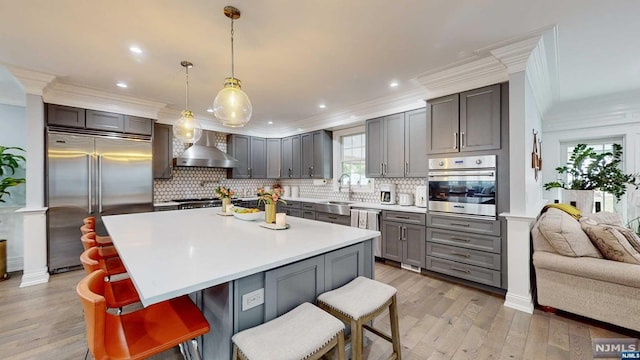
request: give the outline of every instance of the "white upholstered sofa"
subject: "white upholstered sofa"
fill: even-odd
[[[640,257],[634,257],[633,250],[626,244],[612,246],[591,241],[587,233],[593,237],[594,227],[589,225],[599,224],[599,231],[605,228],[605,232],[610,233],[602,223],[620,222],[619,217],[609,218],[611,213],[599,215],[589,214],[581,223],[563,211],[555,208],[549,208],[538,219],[532,230],[533,252],[533,264],[535,269],[537,300],[539,304],[602,321],[640,332]],[[605,253],[612,252],[613,256],[627,256],[626,262],[605,259],[599,249],[604,249]]]

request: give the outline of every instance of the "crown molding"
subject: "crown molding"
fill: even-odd
[[[502,63],[506,68],[509,74],[525,71],[527,68],[527,64],[533,50],[539,45],[540,45],[542,36],[535,36],[530,38],[502,47],[496,49],[490,50],[490,54]]]
[[[51,82],[55,80],[56,76],[48,73],[34,71],[21,68],[10,65],[4,64],[4,66],[17,80],[23,88],[26,94],[42,96],[44,90]]]
[[[166,104],[158,102],[115,94],[71,84],[63,83],[56,81],[45,88],[43,96],[45,102],[57,104],[118,113],[155,119],[158,117],[158,113],[167,106]]]
[[[17,97],[13,96],[7,96],[0,94],[0,105],[5,105],[21,107],[25,107],[26,105],[26,99],[23,95],[23,97],[19,99]]]

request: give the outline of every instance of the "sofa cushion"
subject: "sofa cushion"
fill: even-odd
[[[584,256],[598,258],[602,258],[602,256],[582,229],[579,222],[571,216],[563,211],[555,208],[549,208],[540,218],[538,222],[538,229],[542,235],[546,238],[549,243],[559,254],[572,257],[580,257]]]
[[[607,225],[592,225],[587,222],[582,222],[582,227],[592,241],[598,248],[602,254],[606,259],[635,264],[640,264],[640,253],[633,248],[627,239],[615,226]]]
[[[603,224],[613,225],[623,227],[625,226],[621,217],[618,213],[608,212],[599,212],[597,213],[585,214],[581,219],[580,217],[580,222],[587,222],[592,225]]]

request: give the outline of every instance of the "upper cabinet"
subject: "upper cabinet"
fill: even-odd
[[[420,109],[409,112],[391,115],[380,118],[373,119],[366,121],[366,176],[371,178],[380,177],[423,177],[427,176],[426,141],[426,109]]]
[[[229,178],[239,179],[258,178],[266,178],[267,167],[266,162],[266,138],[253,137],[245,135],[232,134],[228,136],[228,153],[238,160],[236,167],[228,170],[228,174]]]
[[[47,124],[49,125],[107,131],[108,132],[113,132],[143,135],[152,135],[154,121],[150,119],[101,111],[78,108],[53,104],[47,104]]]
[[[271,138],[266,140],[266,159],[267,157],[266,166],[266,178],[276,179],[281,178],[282,166],[281,167],[282,155],[282,148],[281,144],[282,140],[278,138]]]
[[[501,149],[501,84],[494,85],[447,96],[428,101],[428,109],[429,123],[427,140],[429,145],[427,154],[438,154],[456,152],[464,152]]]
[[[294,135],[282,139],[282,161],[281,165],[282,169],[282,178],[301,178],[301,135]]]
[[[332,177],[332,132],[324,130],[320,130],[314,132],[302,134],[301,137],[302,163],[302,178],[317,178],[319,179]]]
[[[153,149],[153,177],[156,179],[170,179],[172,175],[172,155],[173,139],[172,126],[164,124],[154,124]]]

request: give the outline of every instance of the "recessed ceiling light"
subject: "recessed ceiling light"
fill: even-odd
[[[394,81],[393,81],[388,85],[391,87],[397,87],[399,85],[398,82]]]
[[[121,88],[126,88],[129,86],[126,83],[122,82],[118,82],[116,85]]]
[[[142,49],[136,46],[132,46],[128,49],[133,53],[137,54],[141,54],[142,53]]]
[[[268,121],[269,126],[270,125],[273,124],[273,121]]]
[[[206,111],[209,113],[213,113],[214,112],[212,108],[208,108]]]
[[[327,107],[326,106],[325,104],[321,104],[320,103],[319,108],[323,109]]]

